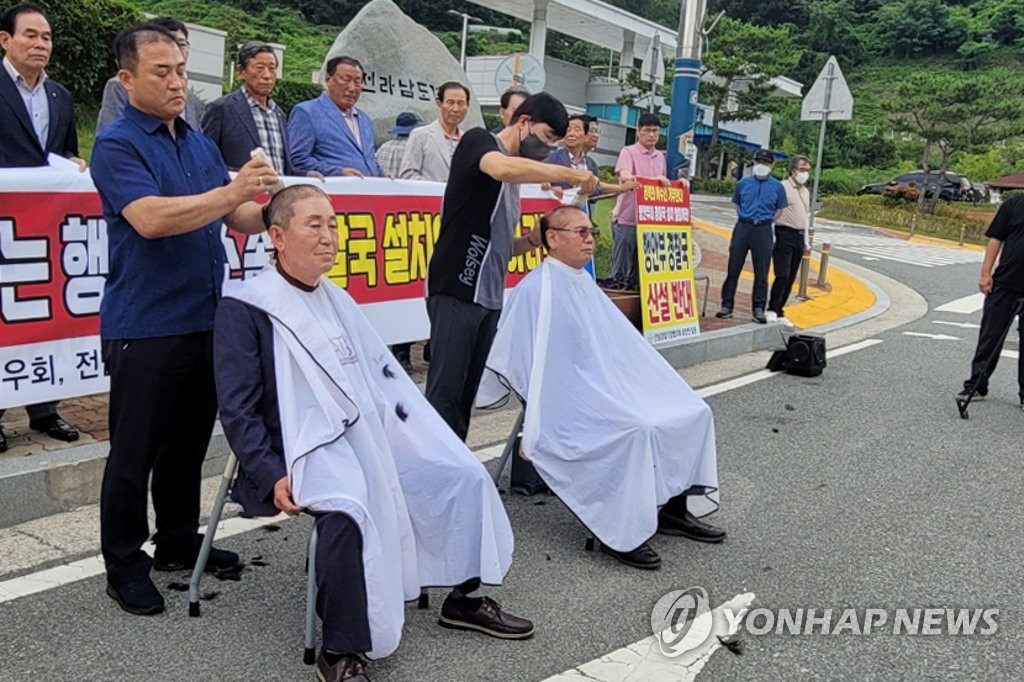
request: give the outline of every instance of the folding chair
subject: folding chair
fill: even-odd
[[[494,484],[497,485],[503,473],[515,451],[515,447],[522,430],[525,414],[525,404],[522,404],[518,416],[508,437],[497,467],[493,475]],[[587,534],[587,538],[585,542],[585,551],[594,551],[596,543],[596,538],[590,530],[584,526]]]
[[[200,617],[200,582],[206,566],[223,510],[238,468],[238,462],[233,453],[229,453],[208,525],[189,584],[189,617]],[[315,561],[318,537],[315,517],[307,544],[306,557],[307,584],[306,589],[305,624],[303,662],[310,665],[315,664],[316,628],[316,598],[317,590]],[[429,595],[424,589],[419,596],[418,609],[425,609],[429,607]]]

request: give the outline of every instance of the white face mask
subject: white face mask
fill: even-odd
[[[806,184],[809,178],[809,172],[805,171],[798,171],[795,176],[797,182],[802,185]]]
[[[753,171],[754,175],[758,178],[765,178],[770,174],[771,170],[770,166],[763,164],[758,163],[753,166]]]

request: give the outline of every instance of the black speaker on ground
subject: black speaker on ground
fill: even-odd
[[[789,337],[783,361],[783,367],[786,372],[800,376],[811,377],[820,375],[827,364],[826,357],[826,346],[824,337],[807,334],[795,334]]]

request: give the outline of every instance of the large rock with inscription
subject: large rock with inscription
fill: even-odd
[[[388,132],[394,125],[396,116],[403,111],[416,112],[426,123],[436,119],[438,112],[435,102],[435,87],[447,81],[456,81],[471,87],[459,63],[438,38],[402,12],[392,0],[372,0],[360,11],[340,34],[330,49],[324,63],[336,56],[346,55],[359,60],[366,73],[366,85],[357,105],[373,117],[376,147],[393,136]],[[470,109],[463,125],[466,129],[484,125],[476,95],[471,93]]]

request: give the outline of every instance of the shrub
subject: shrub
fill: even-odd
[[[906,184],[890,185],[883,190],[882,196],[884,205],[889,206],[893,206],[903,204],[915,204],[920,196],[920,192],[917,188],[915,183],[911,182]]]
[[[886,205],[884,198],[879,196],[834,196],[825,198],[818,214],[822,218],[839,220],[908,232],[915,226],[915,234],[959,241],[962,226],[966,242],[982,244],[987,241],[984,235],[991,217],[967,207],[941,203],[935,215],[916,214],[916,206],[910,204]]]
[[[692,191],[698,193],[731,196],[737,184],[733,179],[708,179],[696,178],[692,180]]]
[[[322,87],[317,84],[285,80],[279,80],[276,85],[272,96],[275,102],[283,111],[287,115],[295,104],[318,97],[323,91]]]
[[[45,11],[54,34],[54,50],[47,73],[71,92],[77,105],[94,105],[99,103],[106,80],[118,71],[112,48],[114,38],[118,32],[142,19],[141,13],[133,6],[121,0],[35,0],[37,4]]]

